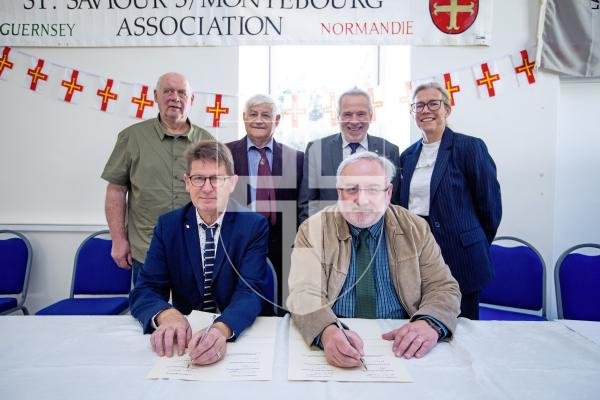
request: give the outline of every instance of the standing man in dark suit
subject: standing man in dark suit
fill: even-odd
[[[335,175],[338,167],[342,160],[357,152],[368,151],[384,156],[394,163],[398,163],[399,151],[397,146],[380,137],[369,135],[368,131],[373,114],[372,104],[369,94],[365,91],[355,87],[343,93],[338,100],[338,122],[341,132],[308,143],[305,154],[303,176],[299,199],[299,222],[301,223],[309,217],[327,206],[333,204],[337,201],[336,179]],[[398,199],[398,182],[397,178],[393,183],[393,192],[392,203],[396,204]]]
[[[450,99],[445,89],[436,82],[420,84],[413,91],[412,115],[423,137],[404,151],[400,157],[401,185],[401,196],[400,205],[421,216],[427,220],[434,236],[441,249],[443,257],[459,284],[462,296],[461,303],[461,316],[472,319],[479,319],[479,298],[481,289],[493,278],[494,274],[489,248],[495,236],[501,220],[502,211],[500,186],[496,174],[496,166],[482,139],[455,132],[447,126],[447,119],[451,112]]]
[[[151,342],[153,350],[160,356],[173,354],[173,344],[177,343],[180,356],[188,346],[192,362],[199,365],[215,363],[225,356],[227,341],[235,340],[252,323],[262,310],[268,275],[267,262],[268,228],[267,220],[228,198],[235,188],[237,177],[234,173],[231,153],[225,145],[215,141],[204,141],[193,145],[185,154],[187,166],[184,178],[192,203],[159,217],[144,265],[140,272],[136,287],[130,292],[130,307],[132,315],[142,323],[144,333],[152,333]],[[190,324],[183,314],[188,314],[193,310],[220,313],[213,324],[195,333],[191,332]]]
[[[283,280],[287,282],[290,267],[291,249],[296,234],[298,209],[297,203],[303,168],[303,153],[276,141],[273,136],[280,121],[280,115],[273,99],[267,95],[257,94],[246,101],[243,116],[244,124],[247,135],[241,139],[227,144],[233,155],[235,172],[240,177],[240,181],[233,195],[239,202],[264,215],[270,222],[269,249],[268,254],[278,276],[278,304],[281,305]]]

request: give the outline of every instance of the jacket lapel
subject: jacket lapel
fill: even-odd
[[[328,168],[322,170],[322,176],[328,176],[335,175],[339,165],[343,159],[343,154],[341,133],[339,133],[333,137],[329,143],[323,143],[321,150],[321,157],[323,166],[328,166]]]
[[[236,174],[241,178],[236,191],[237,199],[244,204],[250,204],[250,187],[248,178],[249,174],[248,162],[247,141],[247,136],[235,142],[234,150],[232,153],[234,161],[235,169]],[[245,194],[245,198],[243,198],[243,194]]]
[[[279,142],[278,144],[273,138],[273,156],[272,158],[273,160],[271,168],[271,172],[272,176],[281,176],[282,174],[282,146]]]
[[[442,137],[431,179],[430,190],[430,205],[433,200],[442,178],[447,168],[451,153],[451,149],[453,144],[454,134],[449,128],[446,128]]]
[[[189,255],[189,260],[194,277],[200,293],[203,295],[204,285],[204,279],[202,271],[202,259],[200,247],[200,240],[196,215],[195,207],[191,204],[184,218],[184,233],[187,251]]]
[[[381,138],[374,137],[370,135],[367,135],[368,145],[368,151],[374,152],[375,153],[379,155],[384,155],[383,148],[382,147],[383,141],[379,139]]]
[[[240,176],[248,176],[248,162],[247,147],[246,149],[247,143],[247,137],[245,137],[235,143],[235,150],[232,152],[234,157],[235,163],[236,174]]]
[[[215,263],[213,271],[213,284],[218,280],[219,274],[225,262],[229,262],[227,253],[229,250],[229,246],[231,242],[231,238],[235,228],[235,206],[234,208],[231,198],[230,200],[223,218],[218,241],[216,245],[216,252]]]

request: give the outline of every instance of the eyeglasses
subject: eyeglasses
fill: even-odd
[[[200,175],[193,175],[188,177],[192,185],[196,187],[203,187],[206,181],[209,180],[212,187],[216,188],[224,186],[225,181],[231,178],[231,176],[213,176],[207,177]]]
[[[178,90],[171,88],[166,88],[163,90],[163,94],[164,94],[167,96],[171,96],[177,94],[180,98],[187,99],[188,95],[188,92],[185,90]]]
[[[379,194],[388,190],[387,188],[382,189],[377,187],[374,187],[360,188],[357,186],[353,186],[355,187],[345,188],[337,188],[347,195],[354,196],[358,195],[359,192],[362,191],[366,193],[367,195],[371,196],[375,196]]]
[[[411,104],[411,108],[412,112],[421,112],[424,110],[425,106],[431,111],[435,111],[439,109],[443,103],[443,100],[439,99],[440,100],[430,100],[430,101],[426,103],[422,102],[413,103]]]

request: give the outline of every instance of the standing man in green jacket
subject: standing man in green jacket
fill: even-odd
[[[170,71],[159,78],[153,94],[159,109],[159,115],[155,118],[132,125],[119,133],[115,146],[102,174],[102,178],[108,181],[105,204],[105,211],[112,241],[111,255],[120,268],[128,269],[132,268],[132,278],[134,285],[139,271],[143,265],[158,216],[181,207],[189,201],[183,178],[186,168],[183,153],[190,144],[203,140],[215,140],[210,133],[192,124],[187,116],[191,107],[192,92],[189,82],[183,75]]]

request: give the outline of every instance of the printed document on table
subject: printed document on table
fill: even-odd
[[[364,360],[367,367],[366,371],[361,367],[347,369],[335,367],[328,363],[322,350],[307,346],[291,319],[290,319],[288,380],[315,381],[379,382],[413,382],[404,364],[404,360],[393,355],[391,342],[381,339],[382,329],[377,320],[355,319],[342,319],[343,323],[362,337],[364,345]]]
[[[279,318],[258,317],[250,328],[244,331],[240,337],[235,342],[227,343],[227,352],[223,359],[215,364],[204,366],[193,366],[187,368],[190,358],[187,352],[181,357],[176,354],[171,357],[161,357],[147,375],[146,379],[172,379],[206,381],[265,381],[272,380],[272,372],[274,361],[274,352],[277,322]],[[193,311],[188,317],[193,333],[209,325],[214,314],[197,311]]]

